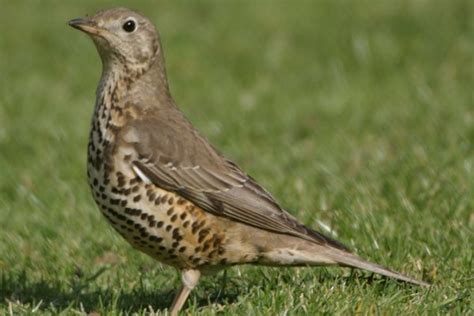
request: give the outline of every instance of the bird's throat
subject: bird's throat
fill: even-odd
[[[114,142],[116,133],[123,124],[123,100],[127,92],[127,81],[123,72],[116,68],[112,67],[104,68],[104,70],[96,94],[96,100],[89,138],[88,151],[88,155],[89,163],[92,163],[96,169],[100,169],[104,161],[106,161],[106,156],[109,149],[109,145]]]

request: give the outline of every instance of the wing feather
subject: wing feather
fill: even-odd
[[[137,122],[130,126],[142,141],[129,144],[134,147],[138,154],[133,165],[156,185],[166,190],[173,191],[194,203],[206,211],[219,216],[224,216],[251,226],[270,231],[297,236],[301,238],[322,244],[329,244],[340,249],[348,250],[345,246],[334,240],[307,228],[280,207],[273,197],[253,179],[242,171],[237,165],[222,156],[202,137],[194,129],[179,113],[174,117],[160,118],[156,116]],[[185,120],[185,126],[176,131],[175,121]]]

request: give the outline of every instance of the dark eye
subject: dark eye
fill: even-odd
[[[131,20],[127,20],[122,26],[123,30],[129,33],[134,32],[136,28],[136,24],[135,21]]]

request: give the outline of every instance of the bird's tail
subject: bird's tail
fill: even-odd
[[[392,270],[377,264],[369,262],[351,253],[332,248],[326,255],[339,264],[339,265],[357,268],[369,271],[392,278],[400,280],[406,282],[422,286],[429,286],[430,284],[425,282],[414,279]]]

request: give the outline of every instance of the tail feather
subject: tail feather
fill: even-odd
[[[339,264],[342,265],[361,269],[369,271],[392,278],[400,280],[406,282],[422,286],[430,286],[430,284],[426,282],[417,280],[409,277],[397,272],[377,264],[369,262],[353,254],[347,252],[343,252],[338,250],[335,250],[328,253],[328,256]]]

